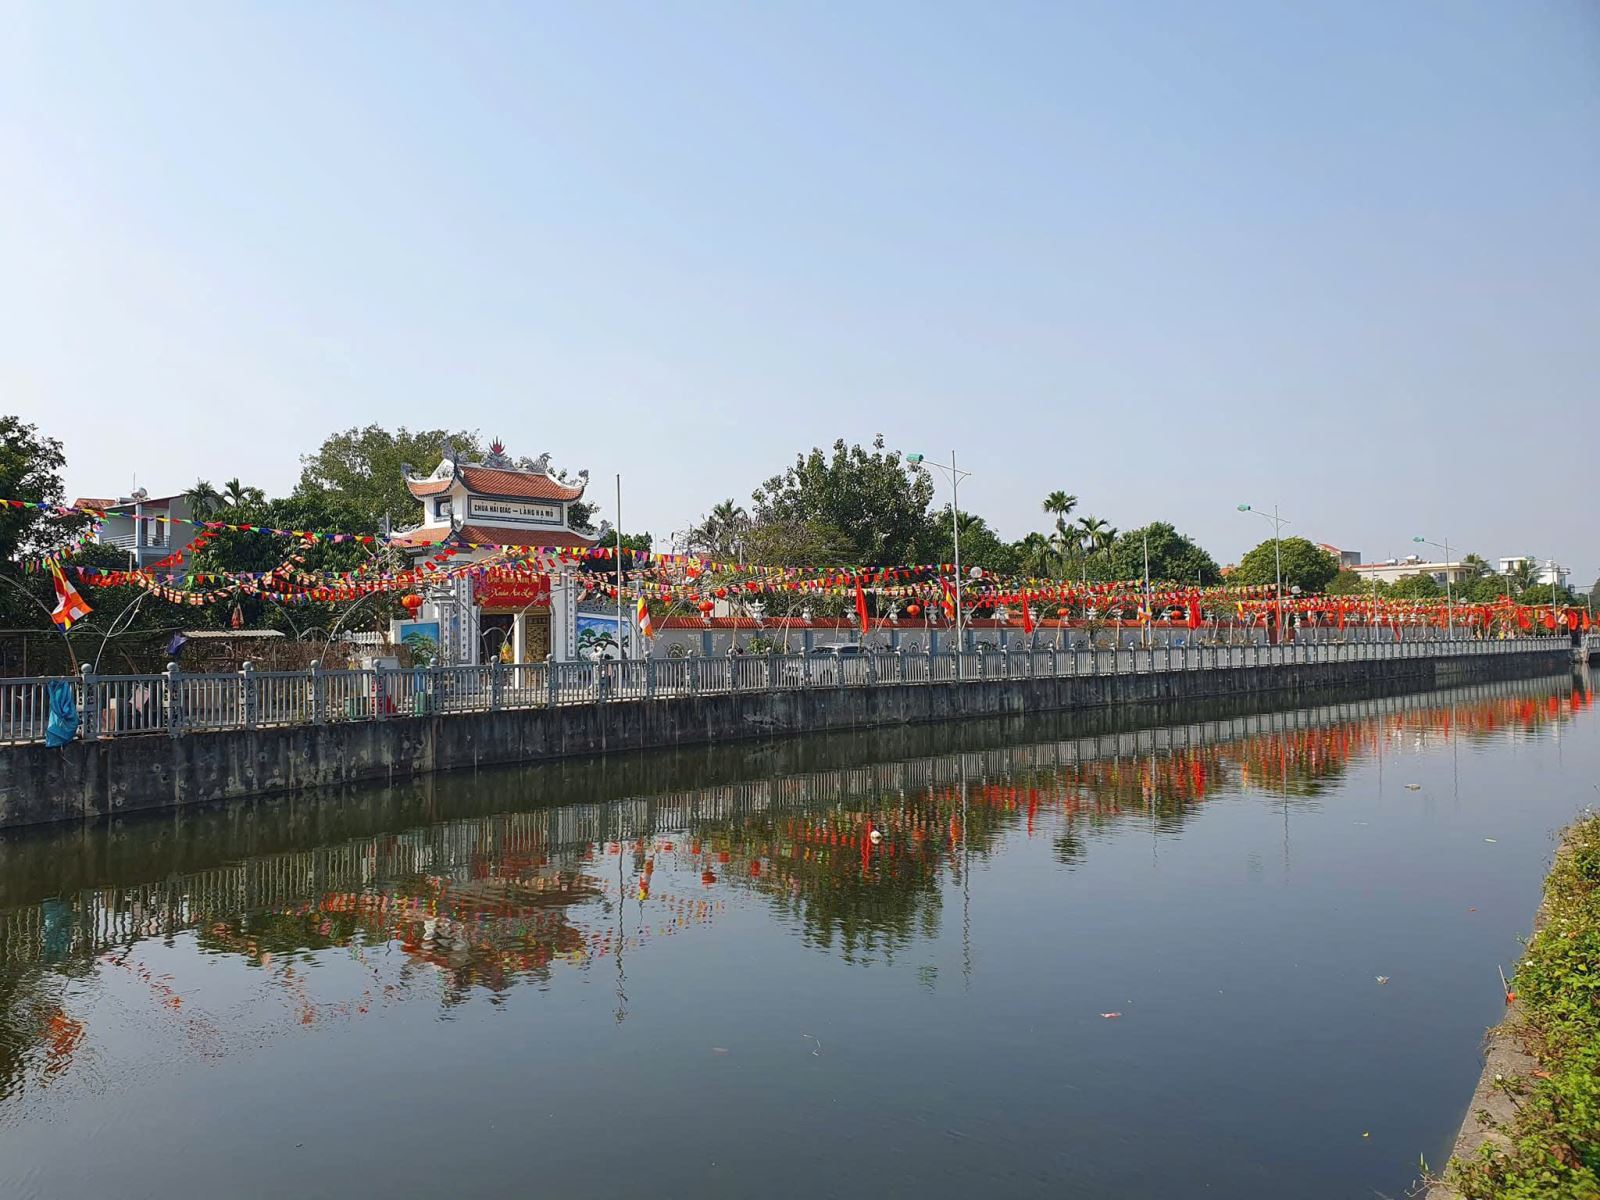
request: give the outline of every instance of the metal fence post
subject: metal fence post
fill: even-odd
[[[652,656],[644,659],[645,673],[645,693],[647,698],[653,698],[656,691],[656,661]]]
[[[373,720],[386,720],[386,710],[388,698],[385,680],[386,669],[374,664],[373,673]]]
[[[80,705],[80,719],[79,734],[84,741],[94,741],[98,739],[99,725],[97,709],[97,683],[91,664],[83,664],[81,668],[82,692],[82,701]]]
[[[318,725],[324,724],[326,720],[326,680],[319,663],[312,662],[309,673],[310,703],[313,724]]]
[[[768,690],[776,690],[778,686],[778,652],[774,646],[766,655],[766,663],[767,685]]]
[[[490,688],[490,711],[497,711],[502,707],[504,684],[505,664],[497,658],[491,665]]]
[[[258,682],[255,677],[255,669],[252,662],[247,661],[242,664],[240,675],[240,721],[244,729],[255,729],[257,722],[257,692]]]
[[[181,709],[182,704],[180,668],[176,662],[169,662],[166,670],[167,718],[169,736],[176,738],[180,734],[183,720]]]
[[[553,652],[547,655],[546,664],[546,679],[547,703],[549,707],[555,707],[558,701],[559,689],[557,670],[559,666]]]

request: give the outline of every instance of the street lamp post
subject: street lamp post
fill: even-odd
[[[1275,636],[1280,643],[1283,637],[1283,584],[1281,564],[1281,526],[1291,523],[1288,519],[1281,517],[1275,504],[1271,516],[1254,508],[1248,504],[1238,504],[1238,511],[1255,514],[1270,522],[1274,529],[1274,548],[1276,583],[1276,621]]]
[[[1443,550],[1445,554],[1445,578],[1447,593],[1447,630],[1449,638],[1453,640],[1453,600],[1451,552],[1447,536],[1442,542],[1435,542],[1420,536],[1414,536],[1412,540],[1416,543],[1429,545]]]
[[[958,682],[962,677],[963,626],[962,611],[962,580],[959,539],[959,482],[973,473],[958,469],[956,462],[956,453],[952,449],[951,462],[947,467],[941,463],[929,463],[921,453],[907,454],[906,461],[910,466],[923,465],[933,466],[947,473],[952,485],[952,519],[956,649],[956,671]]]

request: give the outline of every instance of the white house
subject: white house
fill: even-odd
[[[81,498],[73,501],[75,507],[103,510],[105,514],[96,539],[101,544],[115,547],[129,555],[129,566],[145,568],[167,559],[194,539],[197,529],[190,522],[194,512],[183,494],[152,497],[143,489],[137,489],[132,495],[115,498]]]

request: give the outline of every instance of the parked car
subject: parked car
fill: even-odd
[[[808,680],[813,685],[861,684],[869,681],[871,670],[864,647],[851,643],[829,643],[815,646],[805,655],[805,662],[790,660],[784,665],[784,683],[789,686],[800,686]]]

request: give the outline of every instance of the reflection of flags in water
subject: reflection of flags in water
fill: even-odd
[[[646,638],[653,638],[654,633],[652,620],[646,601],[642,595],[637,599],[636,610],[636,618],[638,627],[642,636]]]
[[[92,610],[67,579],[56,564],[50,563],[50,569],[57,600],[51,615],[52,621],[64,632],[68,631],[75,622],[87,616]]]

